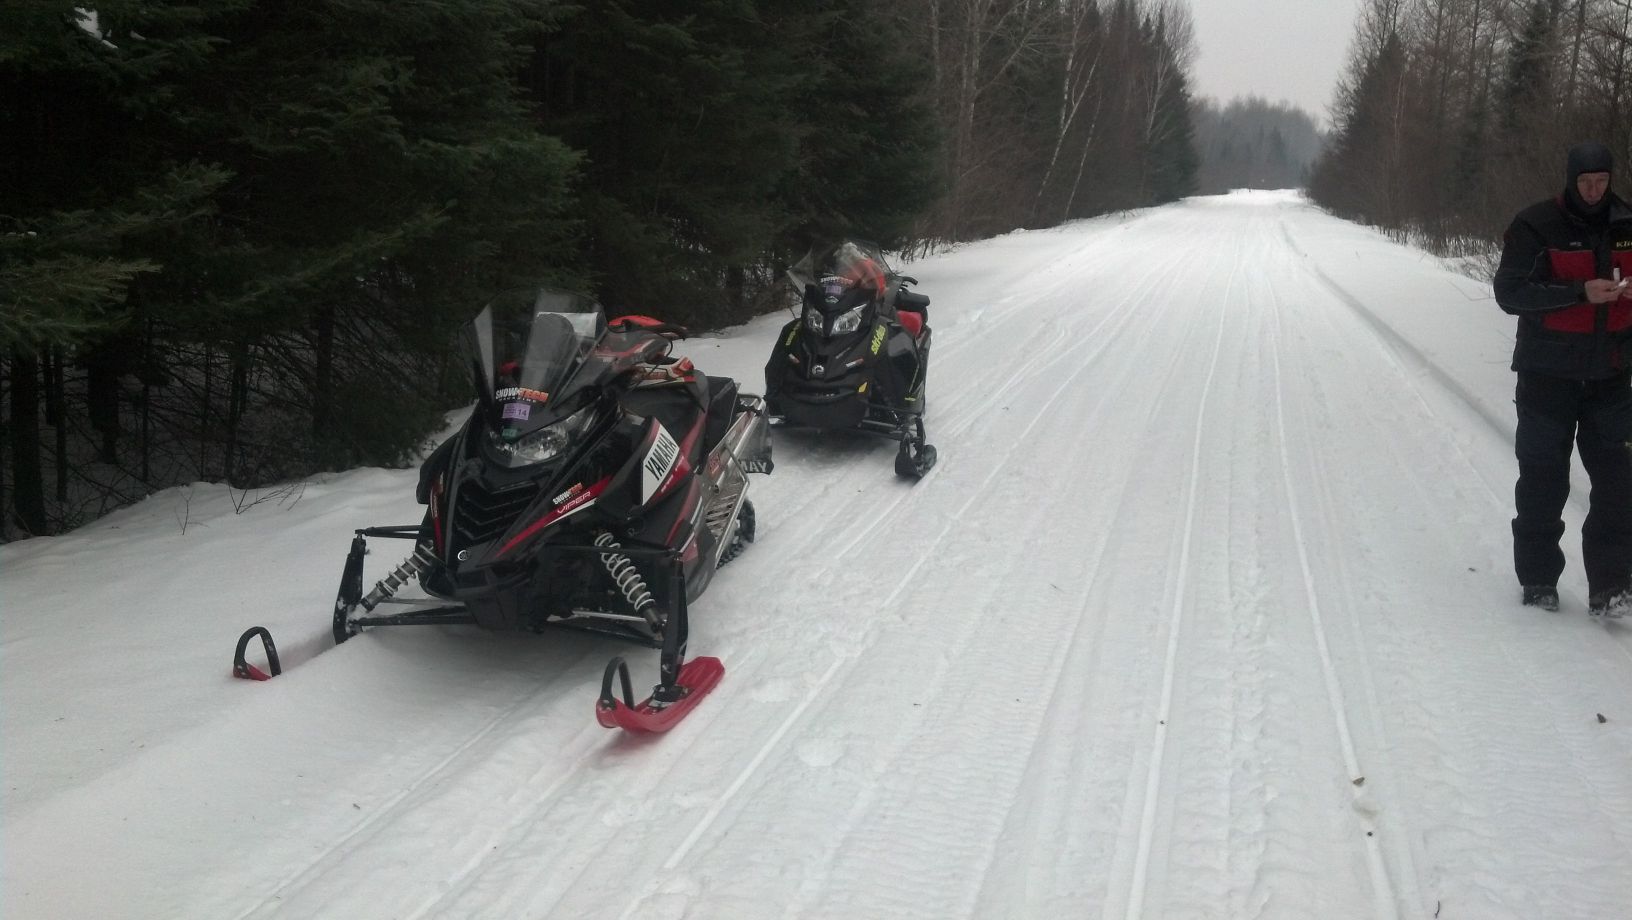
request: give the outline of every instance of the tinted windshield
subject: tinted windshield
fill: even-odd
[[[494,429],[513,439],[562,419],[592,402],[599,387],[617,375],[667,349],[666,340],[647,332],[609,332],[600,306],[585,296],[545,289],[506,293],[493,301],[468,325],[464,338],[467,357],[478,385],[478,395]]]
[[[858,240],[846,239],[834,245],[812,250],[788,271],[788,276],[797,290],[802,291],[809,285],[816,285],[826,293],[835,293],[859,284],[871,286],[880,291],[893,271],[881,251],[873,244]],[[824,289],[828,284],[838,289],[828,292]]]

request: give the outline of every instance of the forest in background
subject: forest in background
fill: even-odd
[[[1306,187],[1310,168],[1322,149],[1324,138],[1314,116],[1288,103],[1271,103],[1261,98],[1249,96],[1222,105],[1203,97],[1194,105],[1193,120],[1200,165],[1197,183],[1200,194],[1220,194],[1235,189],[1277,189]]]
[[[1332,107],[1332,140],[1310,176],[1310,196],[1335,214],[1379,226],[1450,256],[1474,255],[1487,264],[1509,222],[1520,207],[1563,191],[1565,151],[1579,140],[1596,139],[1607,143],[1622,165],[1632,153],[1632,119],[1625,107],[1632,90],[1632,0],[1364,0],[1350,57]]]
[[[1197,187],[1188,66],[1195,49],[1188,11],[1178,0],[621,0],[392,0],[108,2],[78,9],[45,0],[15,0],[0,13],[0,253],[0,540],[63,531],[170,484],[218,481],[248,504],[315,471],[408,463],[462,393],[449,369],[451,334],[499,289],[542,282],[594,292],[614,313],[640,311],[706,329],[737,322],[779,305],[781,269],[816,241],[848,232],[906,252],[1176,199]]]

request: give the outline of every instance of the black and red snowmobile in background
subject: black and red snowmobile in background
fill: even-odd
[[[463,332],[465,355],[478,400],[463,428],[430,456],[422,467],[417,499],[428,507],[420,524],[359,529],[348,553],[333,614],[334,639],[339,643],[368,628],[420,624],[471,624],[495,630],[580,629],[661,648],[661,678],[649,700],[633,703],[626,664],[614,657],[607,667],[596,715],[604,726],[658,732],[680,720],[724,673],[718,658],[686,658],[688,607],[706,590],[717,568],[736,557],[754,537],[754,510],[746,495],[748,473],[769,473],[772,465],[763,399],[738,392],[735,380],[707,376],[669,351],[684,330],[641,316],[609,321],[589,299],[546,289],[506,294],[487,306]],[[365,592],[363,569],[368,537],[409,538],[415,547],[406,560]],[[416,579],[429,598],[398,598],[399,588]]]
[[[894,271],[876,245],[848,238],[835,245],[812,251],[786,273],[802,301],[799,315],[781,330],[766,368],[766,399],[772,425],[823,430],[855,430],[898,440],[895,473],[910,479],[920,479],[937,461],[936,449],[927,443],[924,425],[926,376],[931,337],[926,314],[931,299],[906,288],[917,280]]]

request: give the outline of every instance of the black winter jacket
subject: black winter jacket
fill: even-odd
[[[1585,301],[1584,282],[1593,278],[1610,279],[1617,267],[1624,278],[1632,279],[1632,208],[1612,194],[1607,224],[1594,228],[1566,208],[1561,198],[1540,202],[1520,211],[1506,231],[1501,259],[1494,280],[1495,298],[1504,311],[1519,317],[1512,369],[1581,380],[1609,378],[1627,369],[1632,361],[1632,286],[1619,301],[1596,305]]]

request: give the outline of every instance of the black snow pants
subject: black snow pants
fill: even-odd
[[[1515,491],[1517,515],[1512,523],[1516,575],[1522,585],[1555,585],[1566,564],[1560,543],[1565,527],[1561,516],[1570,488],[1572,441],[1578,448],[1591,483],[1589,510],[1582,531],[1583,556],[1590,594],[1624,590],[1632,577],[1632,452],[1627,443],[1632,437],[1632,374],[1623,373],[1609,379],[1582,381],[1520,371],[1516,390],[1517,426],[1516,445],[1519,473]]]

